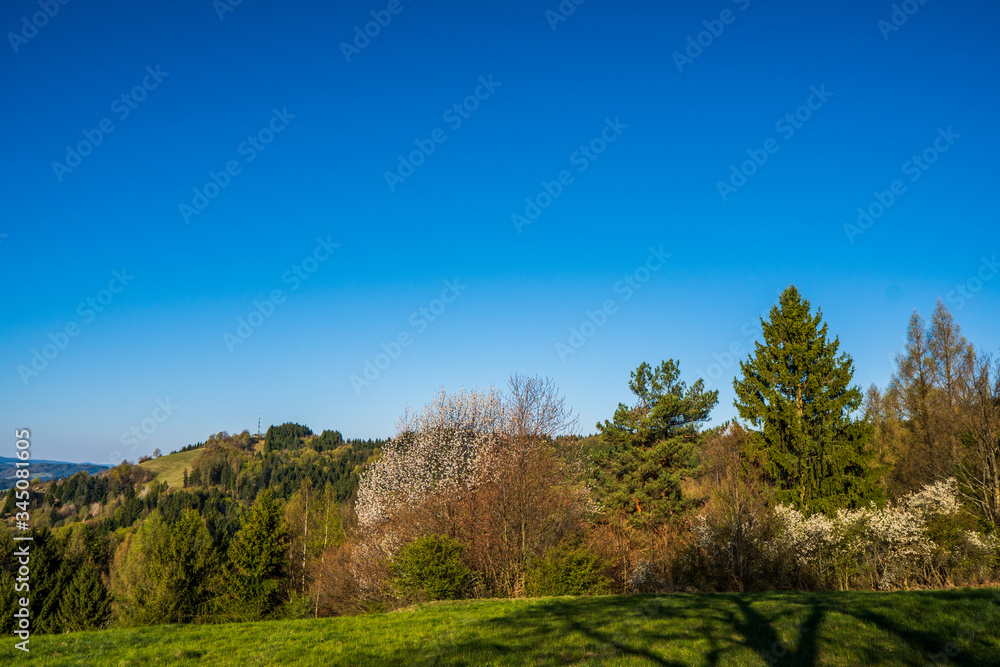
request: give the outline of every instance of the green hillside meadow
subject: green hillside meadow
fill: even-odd
[[[183,469],[190,469],[195,459],[202,453],[200,449],[194,449],[170,454],[146,461],[139,465],[154,473],[157,480],[164,481],[172,488],[183,488]]]
[[[681,594],[662,596],[610,596],[468,601],[426,604],[393,613],[322,619],[223,625],[160,626],[32,637],[31,664],[40,665],[408,665],[832,665],[855,667],[863,665],[1000,665],[1000,589],[955,589],[943,591],[883,593],[835,593]],[[10,656],[13,642],[8,641],[4,653]]]

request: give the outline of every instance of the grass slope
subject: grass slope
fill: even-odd
[[[981,667],[1000,664],[1000,590],[958,590],[888,593],[837,593],[681,594],[665,596],[550,598],[527,600],[483,600],[428,604],[395,613],[340,618],[206,626],[170,626],[34,637],[31,641],[32,664],[40,665],[358,665],[711,665],[819,665],[828,666],[953,664]],[[10,638],[3,654],[14,652]]]
[[[148,469],[156,475],[155,479],[167,482],[171,488],[183,488],[183,471],[186,467],[190,471],[194,460],[201,453],[202,449],[197,449],[174,453],[144,462],[140,465]]]

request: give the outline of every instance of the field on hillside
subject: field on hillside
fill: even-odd
[[[819,665],[828,666],[954,664],[981,667],[1000,664],[1000,590],[957,590],[890,593],[838,593],[682,594],[663,596],[611,596],[517,600],[482,600],[427,604],[397,612],[354,617],[209,626],[168,626],[32,637],[31,662],[37,665],[355,665],[734,665]],[[3,653],[15,652],[9,637]]]
[[[202,452],[201,448],[197,449],[174,453],[144,462],[140,465],[156,474],[155,480],[166,481],[171,488],[183,488],[183,471],[186,467],[190,471],[193,461]]]

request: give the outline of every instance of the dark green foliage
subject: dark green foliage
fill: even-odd
[[[279,604],[284,571],[286,567],[287,533],[280,509],[269,491],[263,491],[241,521],[241,527],[230,543],[228,551],[227,588],[226,595],[233,605],[226,610],[235,617],[247,620],[263,618],[272,612]]]
[[[342,434],[338,431],[324,430],[320,436],[309,441],[309,447],[318,451],[327,451],[336,449],[344,444],[344,440]]]
[[[605,451],[596,457],[596,483],[599,500],[605,508],[642,523],[660,522],[688,509],[690,505],[682,496],[680,486],[681,479],[690,474],[691,461],[698,438],[698,426],[709,418],[709,414],[718,401],[718,391],[704,391],[703,381],[699,379],[689,388],[681,381],[678,362],[671,360],[663,362],[655,369],[643,362],[632,374],[629,387],[638,400],[632,408],[620,403],[613,419],[597,425]]]
[[[268,453],[285,449],[298,449],[301,445],[301,439],[313,435],[312,430],[306,426],[294,423],[286,423],[279,426],[270,426],[265,434],[264,453]]]
[[[112,586],[116,601],[117,624],[126,626],[188,622],[205,617],[217,592],[218,561],[211,536],[197,512],[189,510],[172,526],[164,521],[159,511],[154,511],[118,549]]]
[[[171,454],[182,452],[190,451],[204,446],[205,442],[201,442],[194,444],[190,444],[181,448],[175,452],[172,450]]]
[[[22,595],[15,591],[16,581],[16,571],[14,554],[15,546],[11,532],[4,526],[0,531],[0,561],[3,565],[0,569],[0,614],[0,636],[9,637],[15,628],[15,620],[13,616],[13,611],[16,607],[16,600]]]
[[[528,569],[525,576],[525,590],[527,595],[532,597],[570,595],[596,595],[609,594],[611,590],[611,579],[604,573],[610,565],[584,547],[568,543],[563,543],[547,551],[544,557],[533,562]]]
[[[86,564],[78,567],[71,582],[62,595],[58,613],[58,624],[62,632],[70,632],[104,628],[110,620],[112,609],[110,597],[99,572],[94,566]]]
[[[839,339],[829,340],[821,311],[811,315],[809,304],[793,285],[782,292],[778,304],[771,309],[768,321],[762,320],[764,343],[757,342],[755,351],[748,360],[741,362],[742,378],[734,381],[739,416],[758,429],[751,437],[753,453],[776,490],[776,500],[808,512],[831,512],[839,508],[862,506],[871,501],[882,502],[884,494],[877,481],[883,472],[870,448],[871,426],[853,416],[863,401],[861,389],[850,385],[854,372],[851,357],[845,353],[838,355]]]
[[[424,600],[458,599],[465,593],[470,581],[471,571],[462,563],[462,554],[465,548],[459,541],[442,535],[430,535],[418,539],[406,545],[394,559],[391,570],[394,577],[394,584],[404,596]]]

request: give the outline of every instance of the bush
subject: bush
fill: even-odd
[[[462,563],[462,556],[465,546],[458,541],[442,535],[432,535],[419,538],[403,547],[392,563],[393,583],[404,596],[424,600],[435,600],[458,599],[466,592],[471,580],[471,571]]]
[[[608,594],[611,588],[611,581],[604,573],[610,564],[585,548],[568,543],[564,543],[548,550],[543,558],[536,559],[527,570],[525,577],[525,591],[528,596],[589,595]]]

